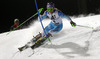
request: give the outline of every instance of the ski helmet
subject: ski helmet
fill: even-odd
[[[20,22],[19,21],[18,19],[14,19],[14,23],[16,22]]]
[[[47,4],[47,8],[52,7],[54,7],[54,3],[52,2],[48,2]]]

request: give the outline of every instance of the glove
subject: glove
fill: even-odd
[[[73,26],[71,27],[76,27],[76,23],[72,21],[69,23]]]

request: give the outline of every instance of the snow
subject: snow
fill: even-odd
[[[58,33],[54,35],[50,38],[52,42],[52,45],[51,43],[47,41],[45,44],[40,47],[35,49],[35,54],[30,57],[28,57],[31,53],[32,55],[33,50],[31,49],[30,48],[20,53],[21,52],[15,53],[19,50],[16,48],[18,48],[24,45],[32,39],[33,35],[35,35],[39,32],[42,32],[42,29],[39,22],[37,21],[36,21],[29,26],[29,27],[24,29],[18,30],[12,32],[8,35],[5,35],[9,32],[1,33],[0,36],[0,59],[100,59],[100,15],[94,15],[90,16],[74,18],[72,16],[72,20],[78,24],[81,25],[93,27],[95,28],[94,30],[89,28],[80,27],[76,26],[78,27],[71,27],[70,22],[65,19],[63,19],[63,24],[64,22],[63,26],[64,25],[62,30]],[[43,20],[43,22],[44,26],[48,25],[50,21],[49,19],[47,19]]]

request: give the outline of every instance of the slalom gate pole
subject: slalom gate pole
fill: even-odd
[[[38,10],[37,1],[35,0],[35,3],[38,14],[41,25],[43,30],[45,34],[48,39],[49,42],[51,42],[51,41],[46,33],[45,29],[41,20],[41,18]]]
[[[7,33],[6,35],[7,35],[21,26],[32,18],[36,16],[37,15],[39,14],[37,13],[36,13],[30,17],[18,26],[12,30]],[[38,11],[40,12],[38,13],[41,13],[43,9],[44,8],[40,8]]]

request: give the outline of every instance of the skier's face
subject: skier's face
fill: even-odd
[[[47,8],[47,12],[48,11],[51,13],[53,13],[54,9],[54,7],[51,7]]]

